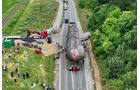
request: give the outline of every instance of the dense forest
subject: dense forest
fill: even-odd
[[[93,45],[94,52],[96,56],[98,64],[100,69],[101,75],[102,80],[103,90],[136,90],[137,84],[137,74],[136,70],[137,66],[137,60],[136,62],[137,56],[137,8],[137,4],[136,0],[79,0],[79,7],[82,9],[89,9],[93,12],[91,14],[87,14],[88,24],[87,26],[89,31],[93,34],[92,35],[91,41]]]

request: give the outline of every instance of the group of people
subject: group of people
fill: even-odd
[[[58,47],[57,51],[58,49],[57,54],[55,54],[54,60],[59,58],[60,57],[60,53],[64,53],[62,52],[66,51],[66,49],[58,43],[56,41],[56,46]]]
[[[23,78],[23,79],[30,78],[30,74],[27,72],[26,72],[22,74]]]
[[[27,71],[21,75],[19,72],[19,69],[17,64],[16,67],[11,70],[10,74],[12,78],[13,78],[16,73],[17,76],[16,77],[19,78],[22,76],[23,79],[30,78],[30,75]],[[15,78],[14,81],[15,82],[17,82],[17,79]]]
[[[47,85],[43,82],[41,80],[40,85],[40,86],[46,90],[52,90],[49,85],[50,84]],[[39,81],[38,81],[31,83],[31,88],[35,88],[37,83],[38,85],[39,83]],[[53,88],[53,90],[54,90],[54,89]]]
[[[10,72],[10,76],[14,81],[16,83],[19,77],[20,78],[26,79],[30,78],[30,73],[26,71],[27,72],[20,73],[19,70],[19,66],[17,63],[12,69]],[[8,71],[8,62],[11,57],[11,54],[7,54],[7,56],[5,60],[6,61],[6,65],[3,65],[2,68],[3,71]],[[41,81],[39,85],[46,90],[53,90],[55,89],[51,89],[49,85],[46,85],[43,81],[42,83]],[[31,83],[31,88],[33,88],[37,86],[35,85],[39,83],[40,82],[38,81],[36,82]],[[6,79],[6,83],[10,82],[8,81],[10,80]]]
[[[3,71],[7,71],[8,69],[8,65],[7,67],[8,63],[8,62],[11,56],[11,54],[8,54],[5,59],[6,65],[2,65],[2,69]],[[4,54],[5,53],[7,52],[3,50]]]
[[[2,65],[2,70],[5,71],[9,70],[8,69],[7,65],[3,66]]]
[[[58,43],[56,43],[56,44],[58,48],[58,53],[62,53],[62,52],[66,51],[66,48],[62,46]]]

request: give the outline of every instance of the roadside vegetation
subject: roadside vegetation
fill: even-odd
[[[103,89],[104,90],[136,90],[137,84],[136,82],[137,78],[137,74],[136,70],[137,64],[136,58],[137,60],[137,25],[136,20],[137,22],[136,11],[136,6],[137,8],[136,0],[128,0],[130,1],[124,0],[119,1],[113,0],[79,0],[74,2],[78,3],[77,4],[80,20],[82,24],[86,23],[83,28],[86,30],[90,31],[92,34],[91,41],[93,45],[94,52],[96,56],[97,62],[99,66],[101,74]]]
[[[3,53],[2,65],[8,67],[8,71],[3,71],[2,74],[2,85],[4,90],[23,90],[28,89],[26,90],[31,90],[31,84],[36,83],[36,87],[35,87],[32,89],[39,90],[43,90],[45,89],[40,86],[41,82],[45,83],[47,85],[49,84],[50,87],[53,88],[54,74],[55,63],[53,59],[54,56],[53,55],[47,56],[35,54],[34,51],[29,50],[31,49],[25,49],[24,47],[20,47],[19,49],[19,53],[15,53],[13,48],[9,49],[3,49],[6,50],[6,53]],[[12,36],[12,35],[16,36],[16,35],[20,36],[24,36],[27,34],[26,30],[30,28],[40,31],[40,30],[50,28],[57,13],[58,3],[54,0],[26,0],[19,10],[18,9],[16,13],[9,22],[3,29],[3,34],[6,35]],[[15,67],[18,63],[20,77],[17,77],[17,76],[14,70],[14,77],[11,77],[10,72],[15,69]],[[23,78],[22,74],[26,72],[27,72],[30,74],[30,78],[28,79],[23,79]],[[8,54],[11,54],[11,56],[7,63],[6,62]],[[14,80],[16,77],[17,82],[14,82]],[[8,3],[4,3],[2,4],[6,4]],[[38,80],[38,85],[37,83]]]
[[[14,6],[15,5],[21,0],[2,0],[2,9],[3,7],[2,12],[2,17],[4,18],[10,11]]]
[[[42,55],[35,54],[34,51],[32,51],[28,49],[21,48],[19,49],[19,53],[15,53],[13,48],[9,49],[4,50],[7,52],[4,54],[3,55],[2,64],[3,66],[7,65],[8,69],[7,71],[3,71],[2,75],[3,77],[2,81],[3,85],[3,90],[32,90],[31,85],[31,84],[36,83],[36,87],[33,88],[36,90],[44,90],[42,86],[41,88],[41,82],[45,83],[47,85],[49,84],[50,87],[53,87],[54,73],[55,63],[53,59],[53,55],[47,57],[42,54]],[[23,79],[23,73],[25,73],[28,72],[30,77],[30,78]],[[18,77],[16,72],[15,69],[15,68],[18,64],[18,73],[20,76]],[[12,78],[10,73],[13,69],[14,71],[14,75]],[[11,54],[11,56],[8,60],[7,58],[7,55],[10,54]],[[15,78],[17,81],[16,83],[14,80]],[[7,64],[6,62],[7,60]],[[37,82],[38,80],[38,84]]]

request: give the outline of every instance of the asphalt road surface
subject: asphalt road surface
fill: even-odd
[[[74,89],[81,90],[94,90],[93,87],[93,80],[91,76],[91,71],[89,63],[90,62],[88,56],[89,55],[85,55],[87,56],[85,59],[85,64],[82,64],[82,62],[79,63],[80,69],[80,71],[74,72],[68,70],[68,69],[70,65],[69,59],[68,61],[65,56],[65,52],[60,55],[59,66],[59,90],[76,90]],[[75,8],[73,0],[68,0],[68,10],[65,10],[64,12],[65,16],[64,14],[64,19],[68,17],[69,17],[69,21],[72,22],[76,22],[77,26],[77,27],[80,31],[81,33],[82,31],[82,27],[81,29],[80,23],[77,16],[76,12],[76,8]],[[63,24],[62,29],[61,38],[62,40],[60,41],[61,45],[65,47],[66,45],[66,37],[68,28],[68,24]]]

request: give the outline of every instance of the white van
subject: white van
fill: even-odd
[[[64,6],[64,10],[67,10],[68,8],[68,7],[65,2]]]

